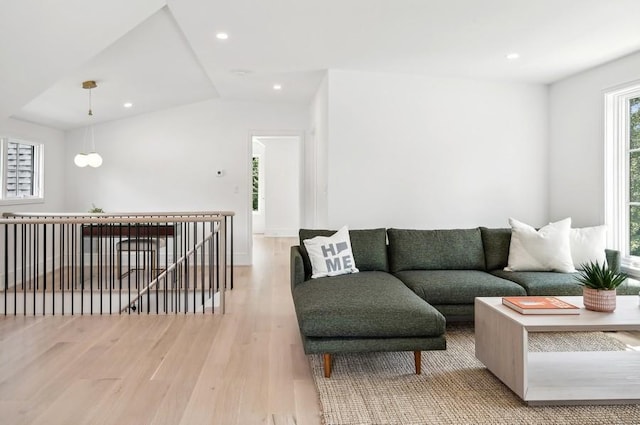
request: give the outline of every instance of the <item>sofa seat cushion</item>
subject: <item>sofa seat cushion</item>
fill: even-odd
[[[576,282],[576,273],[566,273],[539,271],[533,272],[526,271],[516,272],[512,272],[500,270],[494,270],[490,274],[515,282],[523,287],[526,291],[528,295],[539,296],[582,295],[582,287]]]
[[[497,270],[490,273],[501,278],[512,280],[524,287],[528,295],[544,296],[581,295],[583,294],[582,286],[578,285],[576,279],[577,273],[539,272],[510,272]],[[633,279],[627,279],[624,283],[617,288],[617,295],[638,295],[640,291],[640,281]]]
[[[470,270],[415,270],[399,272],[394,275],[403,282],[424,300],[433,305],[448,304],[473,304],[475,297],[488,297],[503,296],[526,295],[524,289],[516,283],[493,276],[486,272]]]
[[[381,338],[390,337],[427,337],[444,335],[445,329],[445,319],[438,311],[417,296],[399,280],[385,272],[370,271],[353,274],[328,277],[306,281],[293,288],[293,297],[301,333],[307,337]]]
[[[624,283],[617,288],[617,295],[640,295],[640,281],[635,279],[628,278]]]

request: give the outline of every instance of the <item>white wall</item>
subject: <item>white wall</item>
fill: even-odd
[[[64,133],[53,129],[9,118],[4,120],[0,119],[0,137],[9,137],[28,141],[44,143],[44,203],[26,204],[0,205],[0,214],[6,212],[57,212],[64,211],[64,193],[65,189],[64,180]],[[4,264],[4,244],[0,244],[0,264]],[[9,264],[13,263],[15,252],[10,249],[9,256]],[[5,241],[4,227],[0,227],[0,241]],[[13,282],[15,269],[10,268],[9,279]],[[4,281],[4,267],[0,267],[0,281]],[[45,260],[50,268],[54,259],[50,256]],[[40,268],[45,268],[45,261],[40,261]],[[9,236],[9,246],[12,246],[12,236]],[[17,272],[19,277],[22,269],[19,265]],[[40,234],[40,244],[44,237]],[[8,234],[13,235],[13,231]],[[16,252],[21,252],[19,248]]]
[[[37,204],[7,205],[0,205],[0,213],[7,212],[57,212],[64,211],[64,175],[67,164],[64,163],[64,132],[10,118],[0,121],[0,137],[11,137],[27,141],[44,143],[44,190],[45,202]]]
[[[307,125],[308,109],[304,106],[211,100],[138,116],[95,126],[96,147],[105,160],[103,166],[97,169],[71,167],[67,176],[67,205],[70,210],[87,211],[93,203],[109,212],[126,211],[163,211],[228,210],[235,211],[235,257],[237,264],[249,264],[251,243],[250,227],[251,209],[250,177],[251,173],[251,135],[256,133],[303,132]],[[70,162],[82,145],[83,128],[68,132],[65,161]],[[224,177],[215,177],[216,170],[225,170]]]
[[[264,232],[265,236],[297,236],[300,228],[301,208],[300,184],[301,176],[301,166],[300,145],[301,141],[299,137],[261,137],[257,139],[265,145],[263,160],[265,170],[264,174],[265,192],[265,225]]]
[[[333,228],[346,224],[353,228],[378,227],[446,228],[484,226],[508,226],[507,219],[511,216],[536,225],[544,224],[548,219],[547,87],[540,85],[501,83],[463,79],[331,70],[328,79],[328,225]]]
[[[329,133],[328,110],[329,97],[328,84],[328,77],[325,76],[315,95],[311,105],[310,112],[311,119],[309,136],[306,141],[305,158],[305,169],[306,215],[305,225],[310,228],[326,228],[328,223],[328,198],[327,193],[328,175],[328,141]]]
[[[604,148],[603,144],[604,92],[614,87],[640,79],[640,52],[565,79],[550,86],[550,218],[555,219],[571,216],[575,226],[586,226],[604,223]]]

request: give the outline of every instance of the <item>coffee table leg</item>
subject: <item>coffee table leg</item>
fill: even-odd
[[[528,341],[527,332],[523,327],[506,317],[490,306],[476,299],[475,304],[475,353],[477,358],[497,377],[521,398],[526,400],[527,384],[527,361]]]

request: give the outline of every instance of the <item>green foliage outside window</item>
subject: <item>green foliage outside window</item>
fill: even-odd
[[[252,206],[253,211],[259,211],[259,157],[254,156],[252,159],[252,202],[253,208]]]
[[[640,203],[640,98],[634,98],[629,101],[629,128],[630,132],[629,177],[629,201],[632,203]],[[635,256],[640,256],[640,205],[630,205],[629,216],[629,225],[630,255]]]

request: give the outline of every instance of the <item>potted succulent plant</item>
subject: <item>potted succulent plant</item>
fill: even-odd
[[[615,310],[616,306],[616,288],[625,281],[627,277],[624,273],[616,272],[605,264],[600,265],[598,262],[589,262],[581,265],[581,270],[578,270],[578,274],[577,278],[578,282],[583,288],[583,301],[586,309],[594,311],[611,312]]]
[[[96,205],[92,203],[92,208],[87,212],[92,213],[104,213],[104,210],[102,208],[96,207]]]

